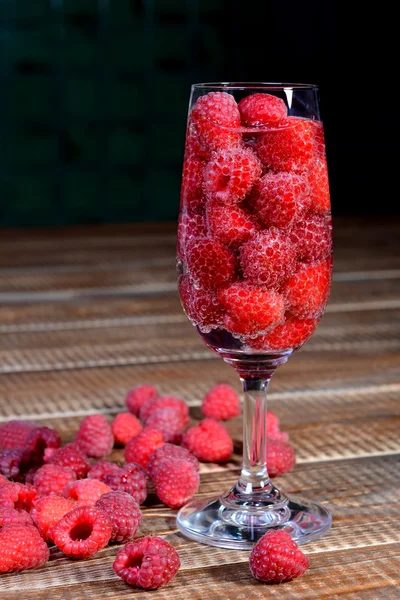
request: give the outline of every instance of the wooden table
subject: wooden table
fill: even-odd
[[[212,548],[188,541],[176,532],[175,512],[160,504],[152,494],[145,503],[142,534],[161,534],[178,548],[183,566],[170,586],[147,594],[128,587],[114,573],[111,566],[118,547],[110,546],[87,561],[70,561],[52,548],[50,562],[39,570],[0,577],[0,598],[61,600],[138,598],[207,600],[296,599],[313,598],[400,599],[400,469],[400,221],[336,221],[336,275],[328,310],[317,332],[302,350],[278,371],[271,385],[270,408],[278,414],[297,452],[297,465],[294,471],[276,482],[287,493],[302,491],[303,495],[320,501],[332,511],[335,525],[325,538],[304,547],[312,565],[303,578],[277,586],[266,586],[255,581],[249,573],[247,552]],[[238,388],[238,380],[233,371],[205,347],[183,315],[176,291],[174,267],[174,225],[83,228],[55,231],[1,232],[0,254],[0,420],[27,418],[60,430],[64,442],[72,440],[80,419],[98,410],[110,416],[124,409],[124,395],[129,388],[143,382],[155,383],[162,393],[181,395],[189,404],[193,418],[200,418],[199,406],[204,393],[218,381],[227,380]],[[240,464],[241,435],[239,418],[228,424],[235,440],[235,455],[227,466],[202,465],[199,496],[214,495],[236,482]]]

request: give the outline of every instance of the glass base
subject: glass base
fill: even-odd
[[[315,502],[293,498],[269,510],[233,510],[225,501],[226,496],[211,499],[195,500],[182,507],[177,516],[177,525],[183,535],[198,542],[219,547],[251,550],[255,543],[270,529],[285,529],[298,544],[303,544],[317,539],[329,531],[332,523],[332,518],[329,512],[322,506]]]

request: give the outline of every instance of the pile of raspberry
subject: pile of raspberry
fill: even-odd
[[[322,122],[287,115],[286,103],[278,97],[265,93],[255,93],[244,98],[237,104],[233,96],[225,92],[211,92],[198,98],[189,115],[181,194],[181,211],[178,229],[178,257],[183,264],[179,284],[182,304],[189,319],[205,334],[215,330],[225,330],[241,341],[245,350],[277,351],[299,348],[314,331],[323,312],[329,295],[332,265],[331,250],[331,225],[329,187]]]
[[[233,453],[233,440],[222,422],[241,415],[240,400],[237,392],[227,384],[221,383],[214,386],[204,397],[202,405],[203,420],[189,427],[189,410],[185,401],[174,396],[161,396],[155,387],[148,385],[137,386],[128,392],[126,399],[127,412],[119,413],[110,424],[103,414],[94,414],[83,419],[73,441],[62,446],[60,436],[55,430],[25,421],[11,421],[0,426],[0,574],[40,567],[49,560],[49,546],[55,546],[69,558],[84,559],[100,551],[110,543],[125,544],[118,552],[113,567],[117,574],[129,584],[146,589],[154,589],[169,582],[179,570],[180,562],[177,552],[168,542],[156,536],[137,537],[142,519],[141,504],[145,501],[151,485],[161,502],[173,509],[181,508],[200,489],[199,462],[227,462]],[[295,463],[295,452],[288,442],[288,435],[280,430],[278,418],[272,413],[267,414],[268,451],[267,460],[271,476],[281,475],[291,470]],[[125,461],[122,465],[112,461],[110,455],[114,447],[123,447]]]

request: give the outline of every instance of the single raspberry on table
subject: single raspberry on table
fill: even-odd
[[[282,530],[271,530],[264,535],[255,545],[251,553],[249,562],[251,571],[254,577],[259,580],[266,583],[280,583],[300,576],[306,571],[309,566],[309,560],[302,552],[286,531]]]
[[[178,508],[184,505],[198,490],[200,481],[198,472],[192,463],[183,459],[165,458],[153,472],[153,482],[157,496],[163,503],[172,508]]]
[[[227,420],[235,417],[241,415],[240,402],[240,398],[237,392],[230,386],[224,383],[221,383],[214,386],[205,396],[202,403],[201,410],[206,417],[213,418],[217,420]]]
[[[31,515],[27,512],[23,510],[19,511],[13,508],[0,508],[0,528],[6,525],[34,525]],[[1,553],[1,547],[0,549],[0,555]]]
[[[165,459],[172,460],[183,460],[192,464],[196,471],[199,471],[199,464],[198,459],[185,448],[181,446],[174,445],[167,442],[164,446],[157,448],[155,452],[150,457],[147,468],[147,475],[152,479],[157,469]]]
[[[92,506],[80,506],[67,513],[51,530],[53,540],[57,547],[67,556],[78,559],[86,558],[94,554],[106,546],[110,539],[112,532],[112,523],[107,513],[99,508]]]
[[[142,429],[142,426],[139,420],[133,414],[129,413],[118,413],[110,426],[114,437],[114,441],[116,445],[123,446],[127,444],[129,440],[136,436]]]
[[[241,134],[240,129],[241,125],[239,109],[233,96],[225,92],[211,92],[206,95],[199,97],[190,113],[188,126],[190,135],[197,138],[197,144],[202,151],[211,150],[216,150],[238,145],[241,139]]]
[[[309,195],[311,202],[311,207],[313,211],[324,214],[330,210],[330,197],[329,182],[327,166],[325,159],[319,159],[310,171],[308,175],[308,181],[310,190]]]
[[[30,453],[32,462],[41,465],[44,459],[46,450],[57,450],[61,444],[61,439],[59,434],[56,430],[46,427],[37,427],[31,431],[31,432],[24,447],[24,449]]]
[[[285,103],[281,98],[265,93],[255,93],[244,98],[239,102],[238,106],[241,116],[242,124],[249,127],[256,127],[264,125],[270,125],[274,124],[281,119],[287,116],[287,108]]]
[[[17,482],[8,482],[0,485],[0,508],[13,508],[19,511],[25,511],[30,512],[38,499],[38,494],[36,488],[29,484],[24,484]]]
[[[324,217],[318,216],[310,213],[300,219],[292,228],[289,235],[291,241],[296,250],[297,256],[299,260],[310,263],[325,259],[331,252],[332,245],[331,236],[331,229]]]
[[[182,442],[183,447],[187,449],[202,462],[224,462],[229,459],[233,451],[233,442],[228,432],[222,424],[213,419],[206,418],[197,425],[189,428],[184,435]]]
[[[235,334],[239,334],[248,335],[265,332],[282,322],[284,317],[285,303],[283,296],[273,291],[252,285],[246,282],[240,282],[219,290],[219,297],[220,301],[226,310],[226,315],[224,320],[224,324],[227,330]]]
[[[267,231],[263,231],[241,247],[240,252],[240,261],[245,279],[252,284],[278,290],[283,281],[294,271],[296,256],[295,248],[290,238],[276,228],[272,228]]]
[[[110,454],[114,444],[114,440],[111,428],[103,414],[95,414],[87,417],[81,422],[80,426],[75,438],[75,442],[82,452],[91,457],[100,458],[109,454]]]
[[[294,315],[301,319],[315,319],[321,316],[325,307],[329,295],[331,279],[331,261],[327,260],[315,264],[307,265],[289,278],[282,291],[286,297],[290,306],[289,311]]]
[[[128,393],[125,399],[126,406],[129,412],[133,413],[137,418],[139,415],[141,406],[148,400],[155,399],[158,395],[157,389],[151,385],[140,385],[131,389]]]
[[[52,496],[45,496],[39,499],[32,510],[31,515],[34,522],[44,540],[48,541],[52,541],[52,529],[65,515],[76,507],[76,503],[72,500],[64,498],[65,497],[50,495]]]
[[[177,233],[177,255],[181,260],[185,260],[187,247],[192,240],[202,236],[206,236],[207,232],[205,217],[204,215],[191,215],[185,212],[182,212],[179,217]]]
[[[276,439],[267,439],[267,465],[269,476],[274,477],[280,476],[292,470],[296,461],[295,451],[291,445],[283,441]]]
[[[204,188],[206,196],[224,204],[235,204],[246,196],[250,191],[255,182],[259,179],[262,173],[262,169],[260,161],[250,148],[242,147],[218,151],[208,163],[204,171]]]
[[[0,573],[6,573],[26,570],[27,569],[38,568],[48,561],[49,557],[49,550],[36,527],[29,525],[18,525],[5,525],[0,531]]]
[[[129,584],[139,588],[148,589],[156,589],[170,582],[180,568],[180,561],[179,556],[175,549],[166,541],[158,537],[146,536],[135,541],[127,543],[124,547],[120,549],[113,564],[113,569],[122,580]]]
[[[112,524],[112,530],[110,542],[125,543],[133,539],[137,532],[142,521],[142,514],[139,505],[128,493],[121,491],[113,491],[104,495],[97,501],[95,506],[105,512],[109,517]]]
[[[103,481],[114,491],[120,491],[128,493],[138,504],[142,504],[145,500],[147,496],[147,486],[145,473],[139,465],[132,462],[108,473],[104,476]]]
[[[36,424],[29,421],[12,420],[0,425],[0,450],[16,448],[20,449],[24,448],[32,431],[37,428]]]
[[[236,267],[236,261],[232,252],[217,241],[207,237],[199,237],[191,241],[186,248],[186,255],[187,269],[193,281],[197,284],[204,287],[218,287],[228,283],[234,279]]]
[[[180,276],[178,284],[181,302],[187,316],[194,325],[200,327],[202,331],[208,332],[212,329],[221,325],[223,321],[224,309],[219,301],[217,292],[211,289],[204,288],[194,283],[188,274]]]
[[[119,468],[119,465],[110,461],[105,460],[101,460],[91,466],[87,474],[88,478],[103,480],[104,476],[110,472]]]
[[[174,396],[160,396],[154,400],[150,400],[141,407],[140,415],[140,419],[147,425],[147,421],[152,414],[162,409],[169,408],[173,408],[177,410],[181,416],[185,426],[189,421],[189,412],[188,407],[185,401],[181,399]]]
[[[206,162],[197,157],[191,152],[185,152],[183,168],[181,192],[181,210],[187,211],[190,214],[200,214],[204,213],[203,187],[203,175]]]
[[[156,429],[149,428],[145,428],[134,438],[129,442],[125,448],[124,455],[126,462],[129,463],[133,462],[139,464],[144,469],[146,470],[150,457],[157,448],[164,445],[163,435],[162,432]]]
[[[252,349],[261,350],[280,350],[297,348],[306,342],[307,340],[315,330],[319,322],[319,318],[301,319],[288,314],[284,322],[276,327],[265,335],[248,340],[248,344]]]
[[[14,448],[8,448],[0,451],[0,472],[5,478],[15,480],[22,480],[29,469],[31,465],[31,455],[29,452],[22,449]]]
[[[110,492],[111,488],[102,481],[94,479],[85,479],[73,482],[67,485],[63,491],[63,496],[69,499],[77,501],[80,506],[93,506],[101,495]]]
[[[155,411],[149,416],[146,422],[146,427],[157,429],[162,432],[164,441],[179,444],[182,438],[182,434],[187,423],[187,420],[183,418],[178,409],[173,407],[167,407]]]
[[[75,443],[70,443],[52,453],[47,462],[50,464],[54,464],[71,468],[76,474],[77,478],[80,479],[85,477],[89,471],[90,465],[87,458]]]
[[[222,205],[217,202],[211,201],[207,207],[206,217],[210,236],[222,244],[235,248],[247,241],[256,233],[257,227],[251,215],[246,210],[236,206],[226,206]]]
[[[52,464],[46,464],[39,468],[33,477],[33,484],[36,488],[39,496],[47,496],[51,494],[57,495],[61,495],[65,487],[70,483],[76,480],[76,473],[70,468]]]

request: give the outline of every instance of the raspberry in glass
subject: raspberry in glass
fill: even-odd
[[[300,576],[306,571],[309,566],[309,560],[302,552],[286,531],[282,530],[271,530],[266,533],[255,545],[251,553],[249,562],[251,571],[254,577],[259,580],[266,583],[279,583],[293,579]]]
[[[181,194],[181,208],[191,215],[204,213],[203,186],[203,175],[206,162],[200,159],[190,152],[186,152],[183,167]]]
[[[65,487],[70,483],[76,480],[76,473],[70,468],[52,464],[45,464],[37,470],[33,477],[33,484],[36,488],[39,496],[47,496],[51,494],[57,495],[61,495]]]
[[[174,444],[167,443],[163,446],[158,448],[150,457],[147,468],[147,474],[152,480],[155,473],[158,468],[166,459],[171,460],[183,460],[192,464],[197,472],[199,469],[199,463],[198,459],[185,448],[181,446],[174,445]]]
[[[306,342],[307,340],[315,330],[319,322],[319,318],[300,319],[292,315],[287,314],[284,322],[276,327],[267,334],[256,338],[250,339],[248,343],[251,348],[259,350],[280,350],[297,348]]]
[[[40,533],[45,541],[52,541],[52,529],[65,515],[76,507],[76,503],[72,500],[64,498],[65,497],[50,495],[52,496],[45,496],[39,499],[32,510],[31,515],[34,522]]]
[[[310,213],[305,215],[295,223],[289,235],[291,241],[296,250],[297,258],[302,261],[310,263],[325,259],[331,252],[331,228],[324,217]]]
[[[111,488],[102,481],[94,479],[85,479],[83,480],[79,480],[71,483],[66,486],[63,492],[63,496],[69,499],[76,501],[81,506],[93,506],[101,495],[110,492]]]
[[[80,506],[67,513],[52,529],[52,537],[54,542],[57,546],[66,556],[77,559],[82,559],[91,556],[96,553],[107,545],[111,537],[112,531],[112,523],[107,513],[99,508],[92,506]]]
[[[208,203],[206,215],[208,228],[210,236],[224,245],[235,248],[247,241],[254,235],[258,228],[252,216],[244,209],[237,206],[225,206],[214,201]]]
[[[225,92],[211,92],[199,98],[191,111],[189,119],[189,131],[191,136],[196,139],[198,148],[197,152],[202,152],[204,157],[204,152],[208,150],[214,151],[219,149],[238,145],[241,139],[240,125],[241,126],[239,109],[233,96]]]
[[[147,486],[146,477],[144,471],[138,464],[132,462],[108,473],[104,476],[103,481],[114,491],[120,491],[128,493],[138,504],[142,504],[145,500],[147,496]]]
[[[229,385],[225,383],[221,383],[214,386],[204,397],[201,408],[202,412],[206,417],[218,420],[227,420],[238,416],[241,414],[240,403],[240,398],[237,392]]]
[[[233,450],[233,442],[228,432],[222,424],[213,419],[206,418],[197,425],[189,428],[184,435],[182,442],[183,447],[187,449],[202,462],[224,462],[228,460],[232,454]]]
[[[321,316],[324,310],[329,295],[331,276],[331,261],[327,260],[310,265],[306,265],[288,279],[283,289],[289,305],[289,311],[295,316],[301,319],[315,319]]]
[[[232,252],[227,248],[217,241],[208,237],[200,237],[190,241],[186,249],[186,255],[187,269],[191,277],[195,283],[206,288],[213,287],[218,287],[233,281],[235,275],[236,265],[236,261]]]
[[[84,478],[89,471],[90,465],[87,458],[75,443],[70,443],[52,453],[47,462],[50,464],[54,464],[71,468],[75,472],[78,479]]]
[[[192,463],[183,459],[177,459],[165,458],[153,473],[153,482],[157,496],[162,502],[171,508],[179,508],[188,502],[198,490],[200,481],[198,472]]]
[[[137,533],[142,521],[142,514],[138,504],[128,493],[121,491],[112,491],[100,497],[95,506],[105,512],[109,517],[112,524],[112,530],[110,542],[125,543],[133,539]]]
[[[139,417],[140,409],[142,405],[148,400],[155,399],[158,395],[157,389],[151,385],[140,385],[131,389],[128,393],[125,400],[126,406],[129,412],[133,413],[137,417]]]
[[[47,562],[49,558],[49,550],[36,527],[29,525],[6,525],[0,529],[0,574],[21,571],[28,569],[37,568],[41,566]]]
[[[181,302],[187,316],[194,325],[199,327],[204,332],[208,332],[212,329],[220,326],[223,322],[224,309],[219,301],[217,292],[211,289],[204,288],[194,283],[188,274],[180,276],[178,284],[179,288]]]
[[[111,424],[111,429],[114,437],[114,441],[116,445],[121,446],[126,446],[129,440],[136,436],[142,429],[142,426],[139,420],[131,413],[118,413],[115,418]]]
[[[241,117],[242,124],[248,127],[257,127],[265,125],[271,125],[283,118],[287,116],[287,110],[285,102],[281,98],[265,93],[256,93],[247,96],[240,101],[238,105]]]
[[[191,240],[207,235],[206,221],[204,215],[191,215],[182,211],[179,217],[177,236],[177,256],[183,260],[186,258],[186,249]]]
[[[103,414],[95,414],[87,417],[81,422],[80,426],[75,438],[75,442],[82,452],[91,457],[100,458],[109,454],[110,454],[114,444],[114,440],[111,428]]]
[[[330,195],[328,173],[326,160],[322,159],[319,159],[308,173],[309,195],[311,203],[311,207],[314,212],[323,214],[329,212],[330,208]]]
[[[145,428],[134,438],[129,442],[125,448],[124,454],[126,462],[129,463],[133,462],[139,464],[144,469],[146,470],[150,457],[157,448],[164,445],[163,435],[162,432],[156,429],[149,428]]]

